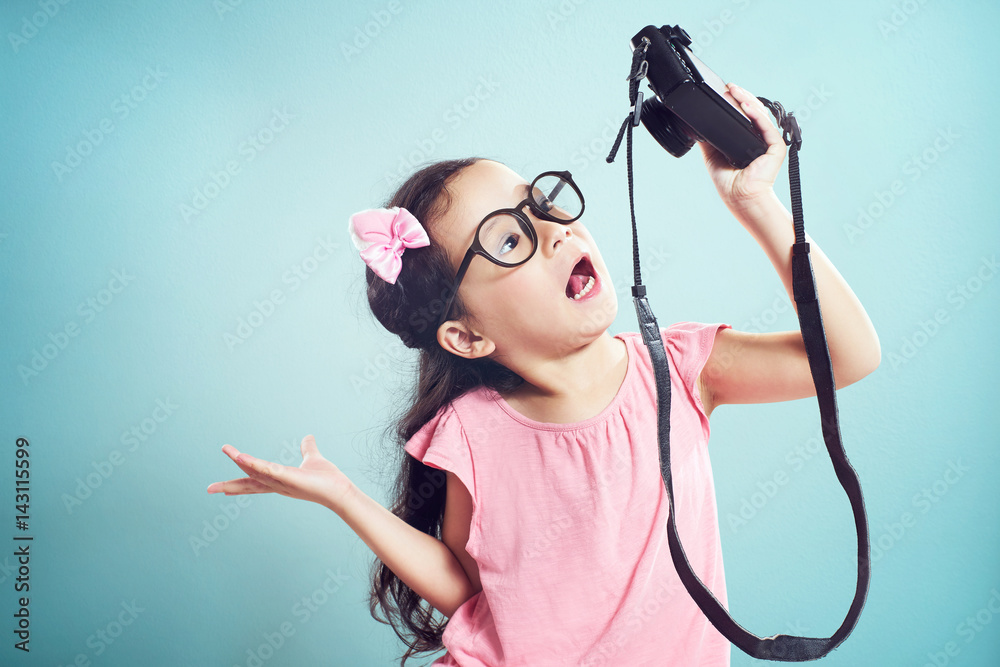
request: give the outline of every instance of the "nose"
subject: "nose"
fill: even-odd
[[[559,244],[573,237],[574,233],[571,223],[560,223],[549,221],[540,221],[534,224],[539,236],[539,243],[542,249],[546,254],[550,255],[555,252]]]

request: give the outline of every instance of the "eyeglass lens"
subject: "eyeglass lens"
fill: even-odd
[[[489,218],[479,229],[479,241],[491,257],[505,264],[516,264],[524,261],[530,256],[533,249],[533,237],[518,217],[508,213],[497,213]],[[564,179],[556,175],[549,174],[536,179],[531,195],[535,206],[545,214],[558,221],[570,221],[579,216],[582,210],[582,201],[573,187]]]

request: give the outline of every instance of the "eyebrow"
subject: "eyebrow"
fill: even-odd
[[[522,202],[526,199],[532,199],[531,192],[531,183],[529,182],[524,184],[524,196],[520,197],[519,202]],[[516,203],[516,202],[500,208],[505,208],[509,209],[513,207]],[[501,210],[499,209],[493,209],[496,210]]]

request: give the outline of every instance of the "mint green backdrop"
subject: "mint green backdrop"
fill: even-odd
[[[864,486],[875,561],[867,606],[853,635],[824,663],[832,665],[997,665],[1000,658],[1000,509],[995,328],[998,324],[996,119],[997,5],[992,2],[711,0],[707,2],[302,2],[234,1],[85,3],[44,0],[3,2],[0,261],[2,265],[0,557],[1,663],[19,665],[391,665],[402,644],[367,612],[371,551],[336,515],[317,506],[268,495],[237,499],[205,494],[207,484],[241,474],[219,449],[226,442],[264,458],[298,462],[298,442],[306,434],[364,490],[384,503],[392,473],[383,431],[409,382],[412,358],[372,318],[363,297],[363,272],[345,231],[351,212],[380,205],[400,176],[427,160],[478,154],[503,161],[527,178],[544,169],[570,169],[587,195],[587,220],[615,277],[620,312],[611,332],[635,330],[624,149],[613,166],[602,161],[627,107],[628,38],[646,24],[679,23],[694,36],[700,56],[725,78],[796,111],[805,132],[801,171],[807,228],[859,296],[880,334],[883,357],[877,372],[838,393],[844,442]],[[753,632],[828,635],[839,625],[854,592],[854,535],[848,503],[817,440],[819,421],[814,398],[780,404],[724,406],[712,418],[712,450],[731,610]],[[635,134],[636,198],[646,282],[659,321],[723,321],[752,332],[797,329],[795,315],[767,258],[719,201],[697,149],[681,160],[669,156],[642,130]],[[16,536],[30,536],[30,655],[16,650]],[[15,527],[14,469],[18,437],[31,442],[29,529]],[[734,649],[733,665],[760,664]],[[787,203],[785,171],[775,187]]]

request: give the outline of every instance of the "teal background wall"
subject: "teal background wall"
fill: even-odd
[[[0,312],[0,561],[1,663],[19,665],[256,665],[391,665],[402,644],[366,608],[371,551],[336,515],[316,506],[271,496],[232,498],[205,494],[207,484],[241,475],[219,449],[226,442],[260,457],[298,462],[298,441],[306,434],[365,491],[385,503],[390,478],[383,429],[409,379],[411,357],[372,319],[362,295],[363,272],[345,231],[350,213],[380,204],[401,176],[427,160],[476,154],[504,161],[526,178],[544,169],[570,169],[587,195],[587,220],[616,279],[620,310],[612,333],[637,327],[629,295],[630,244],[624,151],[613,166],[602,161],[627,107],[628,38],[646,24],[679,23],[693,35],[702,58],[724,78],[795,110],[805,131],[801,170],[807,229],[860,297],[879,332],[884,360],[876,373],[838,393],[844,443],[863,483],[873,539],[873,576],[867,606],[854,633],[825,665],[997,665],[1000,658],[1000,509],[997,400],[998,248],[996,33],[1000,9],[992,2],[710,0],[702,3],[553,1],[504,3],[446,2],[59,2],[5,1],[1,7]],[[854,591],[854,532],[847,502],[818,443],[817,403],[810,399],[780,404],[725,406],[713,415],[712,448],[731,608],[750,631],[828,635],[839,625]],[[722,205],[697,153],[675,160],[639,131],[635,151],[637,210],[647,283],[659,321],[721,321],[755,332],[798,328],[794,313],[765,255]],[[31,535],[31,654],[14,650],[15,535]],[[13,475],[17,437],[31,441],[30,529],[16,530]],[[260,648],[284,623],[295,631],[272,653]],[[733,665],[759,664],[734,648]],[[775,187],[787,203],[787,175]]]

